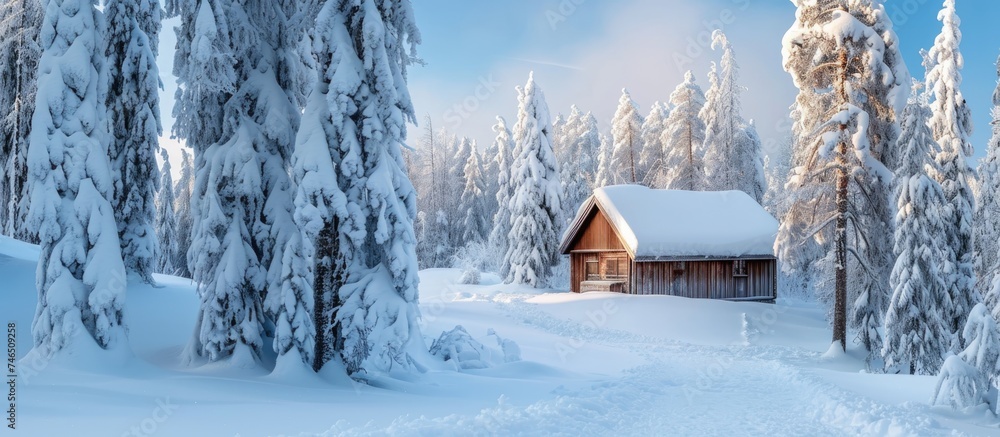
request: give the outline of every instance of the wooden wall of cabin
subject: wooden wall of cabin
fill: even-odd
[[[584,281],[588,280],[587,264],[588,260],[597,263],[596,270],[600,280],[610,280],[608,279],[620,280],[628,282],[634,273],[634,264],[626,251],[622,250],[613,250],[609,251],[592,251],[572,252],[570,255],[570,266],[571,270],[570,285],[571,292],[581,292],[580,283]],[[606,262],[609,259],[615,259],[619,269],[617,276],[611,277],[611,275],[607,270],[608,266]]]
[[[579,233],[577,239],[569,247],[569,251],[624,251],[625,248],[619,239],[614,229],[604,216],[599,210],[595,208],[590,218],[584,223],[583,228]]]
[[[593,208],[589,216],[585,221],[576,239],[569,245],[571,269],[570,288],[572,292],[580,292],[580,282],[584,281],[586,276],[585,267],[585,260],[587,256],[593,256],[594,254],[614,252],[618,255],[627,255],[625,248],[614,229],[598,208]],[[626,264],[632,266],[631,261]],[[631,270],[628,277],[631,277]]]
[[[679,262],[634,262],[634,272],[631,292],[635,294],[659,294],[698,298],[733,299],[776,296],[777,266],[776,260],[745,260],[747,277],[734,277],[734,260],[713,260],[709,261],[684,261],[682,269]]]

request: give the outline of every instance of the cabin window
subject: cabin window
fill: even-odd
[[[628,269],[626,259],[621,257],[609,257],[604,259],[604,270],[603,279],[623,279],[627,277],[628,273]]]
[[[600,280],[599,262],[596,257],[593,257],[585,259],[585,280]]]
[[[748,277],[747,269],[746,260],[733,260],[733,277]]]

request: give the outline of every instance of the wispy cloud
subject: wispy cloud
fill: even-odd
[[[548,61],[527,59],[523,58],[511,57],[510,60],[533,64],[539,65],[550,66],[567,69],[578,71],[584,71],[585,69],[581,67],[567,64]]]

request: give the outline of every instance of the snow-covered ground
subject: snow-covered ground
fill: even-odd
[[[178,358],[193,329],[197,301],[191,281],[158,276],[162,288],[130,285],[127,296],[129,336],[133,356],[113,365],[80,363],[22,361],[19,373],[17,416],[18,435],[243,435],[550,435],[883,435],[1000,434],[1000,420],[982,410],[959,413],[928,405],[935,378],[865,373],[857,352],[824,358],[830,335],[822,311],[815,303],[781,300],[775,305],[694,300],[670,297],[544,292],[498,284],[497,278],[484,274],[485,286],[458,285],[458,270],[422,271],[421,295],[422,327],[428,345],[442,333],[460,325],[495,354],[492,368],[459,371],[437,370],[415,376],[409,381],[380,381],[377,387],[356,384],[333,373],[309,379],[272,376],[267,369],[233,369],[220,366],[182,367]],[[37,248],[0,237],[0,321],[17,323],[19,358],[31,349],[30,326],[35,306],[34,276]],[[498,337],[517,342],[522,360],[504,363]]]

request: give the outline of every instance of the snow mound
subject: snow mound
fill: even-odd
[[[982,378],[978,370],[955,355],[949,355],[939,373],[934,395],[931,400],[931,405],[949,406],[956,409],[966,409],[984,403],[982,391],[983,387]]]
[[[827,351],[820,356],[824,360],[830,361],[843,360],[847,355],[842,346],[838,341],[833,341]]]
[[[637,257],[684,256],[741,256],[760,255],[773,256],[773,248],[779,224],[777,220],[747,194],[740,191],[702,192],[652,189],[636,185],[620,185],[600,188],[595,191],[594,200],[618,232],[627,248]]]
[[[520,348],[514,341],[500,337],[492,328],[487,330],[487,335],[495,337],[501,352],[486,346],[471,336],[460,324],[450,331],[445,332],[436,340],[432,344],[429,350],[430,354],[455,365],[457,370],[486,369],[500,364],[521,361]]]
[[[430,350],[431,354],[440,358],[447,362],[451,361],[456,364],[459,369],[479,369],[491,367],[488,358],[489,353],[484,345],[476,340],[461,326],[457,326],[452,330],[444,333],[432,343]]]

